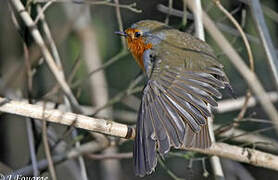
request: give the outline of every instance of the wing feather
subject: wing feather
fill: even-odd
[[[169,90],[166,92],[181,106],[187,111],[191,114],[192,117],[194,117],[194,121],[196,121],[198,125],[202,125],[206,124],[206,120],[200,111],[191,104],[188,102],[183,98],[179,96],[177,96],[172,92]],[[190,122],[189,124],[191,124]]]
[[[204,117],[210,117],[211,115],[207,108],[207,106],[204,101],[201,100],[188,93],[181,88],[180,87],[176,87],[174,91],[172,93],[176,95],[176,96],[183,97],[183,99],[187,102],[188,102],[200,111]],[[163,81],[160,81],[162,86],[165,88],[167,88]],[[171,91],[170,87],[169,89],[168,87],[167,91]]]
[[[167,114],[168,118],[171,123],[175,128],[179,139],[179,142],[182,143],[184,138],[185,130],[185,125],[183,121],[179,115],[175,110],[175,108],[171,106],[171,104],[165,102],[165,101],[160,95],[158,98],[159,103],[162,105],[163,111]]]
[[[159,96],[157,96],[156,99],[155,103],[156,109],[157,112],[160,117],[161,123],[163,124],[166,131],[171,141],[171,146],[172,144],[175,148],[179,148],[181,146],[184,135],[184,123],[176,117],[171,116],[167,110],[167,106],[170,106],[162,102]]]
[[[169,137],[166,132],[162,124],[159,119],[158,113],[156,112],[155,107],[153,102],[150,102],[147,111],[149,111],[150,115],[150,120],[152,121],[154,128],[155,135],[157,142],[158,149],[159,153],[163,156],[169,151],[170,147],[170,142]]]
[[[186,83],[196,88],[200,88],[198,89],[205,91],[211,95],[212,95],[218,98],[219,99],[223,98],[222,97],[222,94],[215,88],[209,84],[204,82],[193,79],[186,79],[183,77],[180,79],[184,82],[182,83]]]

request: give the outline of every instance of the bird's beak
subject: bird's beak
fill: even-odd
[[[125,36],[126,37],[127,36],[126,32],[120,31],[116,31],[115,34],[117,34],[121,36]]]

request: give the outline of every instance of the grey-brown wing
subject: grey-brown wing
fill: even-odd
[[[150,79],[145,87],[137,121],[137,132],[134,146],[135,168],[136,175],[143,176],[152,172],[157,164],[156,152],[157,150],[162,157],[169,151],[171,147],[177,148],[192,147],[207,148],[211,145],[211,141],[209,135],[207,123],[207,118],[211,115],[206,104],[218,105],[209,94],[214,93],[220,96],[221,94],[209,84],[210,82],[222,87],[224,84],[208,74],[199,74],[192,72],[185,72],[179,79],[177,73],[170,70],[163,72],[161,79],[154,80]],[[190,85],[186,83],[190,81]]]
[[[210,148],[211,142],[208,130],[207,118],[211,116],[208,105],[217,106],[217,103],[213,97],[221,98],[221,93],[217,90],[220,88],[230,87],[229,82],[223,70],[223,66],[213,59],[213,57],[205,54],[189,53],[183,50],[179,51],[175,54],[169,54],[165,48],[158,53],[160,55],[155,57],[154,64],[151,75],[144,90],[137,123],[137,131],[134,148],[135,166],[136,175],[143,176],[152,172],[157,164],[156,152],[157,150],[162,157],[169,151],[171,147],[178,148],[192,147],[203,148]],[[183,55],[186,59],[180,59]]]

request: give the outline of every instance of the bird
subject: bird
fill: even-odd
[[[135,174],[141,177],[151,174],[155,169],[157,162],[157,154],[164,158],[171,148],[179,149],[192,148],[200,148],[205,149],[210,147],[212,143],[209,132],[208,125],[208,118],[212,116],[210,107],[218,107],[215,98],[222,99],[222,94],[218,89],[225,89],[232,93],[233,91],[228,78],[224,71],[222,64],[218,62],[211,47],[205,42],[187,33],[178,30],[158,21],[152,20],[142,20],[135,23],[128,29],[114,33],[125,37],[128,48],[139,66],[145,74],[147,78],[145,86],[143,90],[141,104],[139,109],[136,127],[136,135],[133,149],[134,165]]]

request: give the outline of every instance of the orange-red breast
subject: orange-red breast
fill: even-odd
[[[137,122],[136,136],[134,146],[134,153],[135,171],[136,175],[143,176],[152,172],[156,166],[157,162],[157,151],[163,157],[173,147],[177,149],[181,149],[186,147],[209,148],[211,144],[207,120],[211,115],[207,105],[218,106],[213,97],[222,98],[219,88],[232,90],[227,77],[223,71],[223,65],[217,62],[212,49],[203,41],[186,33],[179,31],[159,22],[150,20],[144,20],[136,23],[123,32],[116,32],[126,37],[128,47],[133,56],[140,67],[146,74],[148,79],[145,87],[143,91],[143,95]]]

